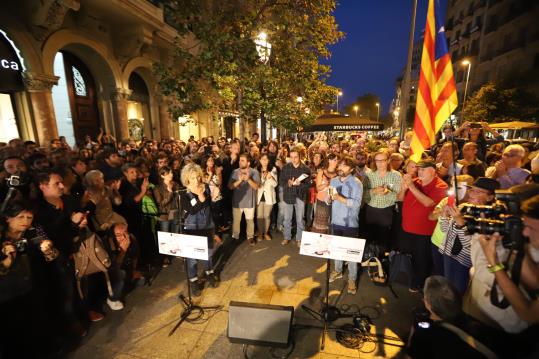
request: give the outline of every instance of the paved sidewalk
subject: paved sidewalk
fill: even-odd
[[[206,288],[195,302],[202,305],[222,305],[224,310],[213,315],[207,322],[199,324],[184,323],[171,337],[167,335],[177,321],[182,308],[178,300],[178,294],[185,290],[185,276],[182,259],[174,259],[171,266],[161,271],[151,287],[139,287],[128,296],[125,309],[118,312],[107,311],[105,320],[92,325],[83,343],[75,352],[71,353],[70,358],[116,358],[120,359],[147,358],[180,358],[199,359],[243,358],[242,345],[229,343],[226,335],[228,303],[233,300],[246,302],[295,306],[295,323],[319,325],[301,308],[301,303],[320,310],[325,278],[325,260],[299,255],[299,249],[293,244],[284,247],[280,245],[281,236],[277,235],[272,241],[264,241],[251,248],[245,241],[236,249],[221,273],[221,284],[217,289]],[[373,319],[373,332],[406,340],[412,320],[411,309],[421,301],[418,295],[410,294],[407,289],[399,286],[394,288],[399,298],[395,297],[387,287],[374,286],[364,272],[360,278],[357,295],[346,295],[346,277],[331,284],[330,302],[341,308],[354,304]],[[290,358],[316,358],[320,359],[351,358],[394,357],[400,348],[387,344],[366,343],[360,351],[343,347],[336,341],[334,332],[330,333],[324,352],[318,351],[322,332],[317,329],[297,329],[294,334],[296,344]],[[247,347],[249,358],[272,358],[267,348]],[[335,325],[351,323],[351,318],[338,320]],[[283,353],[280,349],[274,355]]]

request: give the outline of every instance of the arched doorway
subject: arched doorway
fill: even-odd
[[[151,137],[152,135],[152,127],[150,109],[150,101],[149,92],[145,82],[141,76],[137,72],[132,72],[128,81],[129,89],[132,91],[128,101],[127,114],[128,112],[129,137],[138,141],[144,136]]]
[[[94,79],[87,67],[79,58],[67,51],[61,51],[56,54],[54,61],[54,74],[60,77],[58,85],[53,87],[52,92],[53,102],[58,130],[59,136],[65,136],[68,143],[72,145],[83,142],[86,135],[89,135],[95,139],[99,132],[100,122],[96,99],[97,93]]]

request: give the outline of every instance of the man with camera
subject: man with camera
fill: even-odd
[[[507,240],[508,234],[501,235],[498,231],[492,235],[476,234],[477,240],[472,242],[472,260],[474,267],[474,275],[471,285],[471,300],[474,307],[478,308],[486,319],[494,322],[508,332],[521,332],[530,325],[539,323],[539,301],[533,295],[539,288],[539,194],[521,203],[522,219],[522,240],[529,239],[518,251],[509,250]],[[497,299],[505,298],[510,306],[505,308],[493,305],[491,293],[496,289]],[[520,283],[515,283],[516,279],[512,270],[520,261],[513,256],[518,255],[521,251]]]

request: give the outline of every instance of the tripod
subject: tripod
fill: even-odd
[[[343,317],[338,309],[334,306],[329,305],[329,291],[330,265],[331,261],[328,257],[326,260],[326,276],[325,280],[326,284],[326,289],[325,296],[323,304],[323,308],[319,312],[305,305],[300,306],[304,310],[315,319],[324,323],[322,336],[321,350],[324,350],[326,337],[329,332],[329,324],[337,319]],[[332,234],[331,219],[332,218],[331,211],[331,205],[329,209],[328,223],[329,234]],[[330,196],[330,204],[331,204],[331,194]],[[329,191],[330,194],[333,191]]]
[[[168,336],[172,336],[174,333],[181,325],[185,321],[194,321],[202,317],[205,310],[218,310],[222,308],[222,306],[209,306],[205,307],[193,304],[190,282],[188,275],[188,269],[187,258],[184,258],[184,267],[186,275],[187,293],[187,298],[181,292],[179,295],[179,299],[182,303],[183,307],[179,320],[169,333]],[[177,190],[178,215],[177,218],[178,227],[178,233],[182,235],[183,229],[183,215],[181,207],[181,192],[187,193],[187,189]],[[208,197],[206,200],[210,200]]]

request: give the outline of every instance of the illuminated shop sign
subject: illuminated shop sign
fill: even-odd
[[[14,44],[4,31],[0,30],[0,92],[7,92],[20,91],[24,89],[22,78],[22,72],[24,69],[22,58],[19,51]]]

